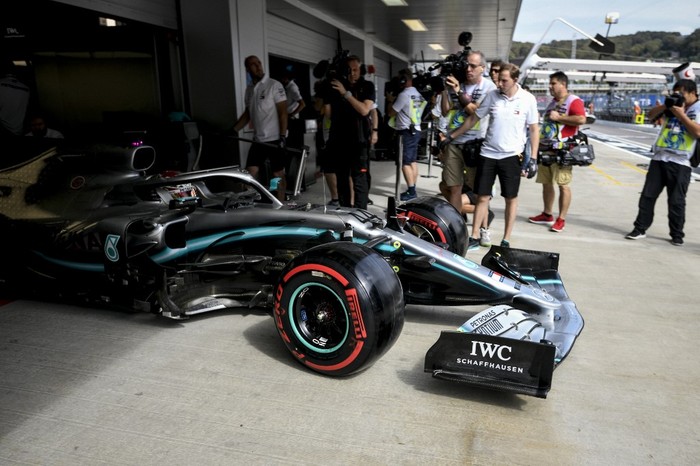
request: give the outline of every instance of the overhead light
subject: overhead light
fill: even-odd
[[[431,43],[427,45],[433,50],[437,51],[444,50],[444,47],[440,44],[435,43]]]
[[[99,17],[99,22],[100,26],[108,27],[112,27],[123,26],[126,24],[122,22],[111,18],[101,17]]]
[[[427,28],[421,20],[417,19],[402,19],[402,22],[410,29],[415,32],[423,31],[427,31],[428,29]]]
[[[385,5],[390,7],[397,6],[408,6],[408,3],[404,0],[382,0],[382,1]]]

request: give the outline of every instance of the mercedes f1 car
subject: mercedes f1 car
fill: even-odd
[[[467,235],[463,219],[451,205],[435,197],[423,197],[398,206],[390,197],[385,219],[364,210],[311,205],[285,205],[245,171],[232,167],[165,176],[145,174],[155,161],[155,151],[149,146],[128,147],[96,146],[87,150],[69,151],[52,148],[0,170],[0,222],[2,265],[0,283],[15,294],[24,291],[88,303],[126,306],[177,320],[225,308],[264,307],[270,310],[279,336],[294,358],[312,370],[329,375],[343,376],[368,368],[392,346],[402,330],[406,304],[427,304],[435,306],[490,305],[457,330],[444,332],[425,357],[425,370],[439,378],[543,397],[550,389],[552,371],[569,353],[584,321],[565,291],[558,271],[558,254],[493,247],[479,265],[465,257]]]

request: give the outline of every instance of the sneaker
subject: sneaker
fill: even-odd
[[[634,240],[646,238],[646,234],[638,229],[636,228],[631,232],[624,237],[627,239]]]
[[[469,237],[468,242],[468,249],[469,251],[478,250],[480,247],[480,240],[475,238]]]
[[[494,212],[493,211],[489,209],[488,211],[488,215],[487,224],[489,227],[495,216]]]
[[[501,247],[505,248],[509,248],[510,246],[510,242],[507,240],[503,239],[500,244]]]
[[[479,242],[480,246],[485,247],[491,247],[491,245],[490,230],[482,227],[481,229],[480,227],[480,238]]]
[[[684,242],[682,238],[678,237],[675,237],[670,240],[672,245],[677,246],[683,246]]]
[[[565,220],[560,217],[559,217],[552,226],[551,225],[550,231],[557,232],[562,232],[565,228]]]
[[[339,205],[339,200],[337,199],[333,199],[327,203],[328,206],[333,207],[338,207]]]
[[[408,201],[417,198],[417,193],[414,191],[412,194],[410,190],[408,190],[400,194],[400,200],[403,201]]]
[[[554,218],[551,214],[547,214],[543,212],[539,215],[528,218],[529,223],[550,225],[554,223]]]

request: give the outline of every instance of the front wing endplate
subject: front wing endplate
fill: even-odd
[[[545,398],[551,386],[556,350],[555,346],[545,341],[541,343],[455,331],[443,331],[437,342],[426,353],[424,372],[432,372],[433,377],[466,383],[475,386]]]

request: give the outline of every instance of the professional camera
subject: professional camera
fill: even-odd
[[[349,56],[349,50],[338,50],[333,58],[329,60],[321,60],[313,67],[313,76],[317,79],[326,79],[330,80],[335,79],[343,79],[347,80],[350,72],[350,70],[347,64],[347,59]]]
[[[559,153],[562,151],[549,151],[547,152],[541,152],[538,159],[539,163],[545,166],[550,166],[558,162],[560,157]]]
[[[467,58],[472,49],[469,46],[472,39],[472,33],[465,31],[458,36],[458,43],[463,46],[463,50],[457,53],[449,55],[442,61],[434,64],[427,70],[430,71],[440,68],[440,76],[444,78],[450,75],[454,75],[461,80],[458,76],[466,71],[467,67]]]
[[[315,78],[320,80],[318,89],[323,97],[325,98],[331,95],[331,81],[334,79],[341,81],[346,88],[350,87],[349,79],[350,71],[347,60],[350,55],[348,50],[343,50],[339,47],[334,57],[328,60],[320,60],[314,67],[312,73]]]
[[[385,87],[384,89],[385,95],[391,95],[395,97],[402,92],[405,88],[406,80],[400,76],[395,76],[389,81],[385,83]]]
[[[668,96],[667,96],[664,102],[665,106],[670,109],[670,108],[675,106],[680,107],[682,107],[685,103],[683,95],[679,93],[674,93]]]
[[[444,89],[444,78],[437,76],[433,76],[429,73],[419,72],[413,79],[413,85],[428,102],[434,94],[442,92]]]
[[[564,143],[564,148],[552,151],[544,151],[539,154],[538,162],[545,166],[549,166],[556,163],[562,166],[588,166],[592,164],[595,158],[593,146],[589,145],[587,135],[579,132],[577,135],[571,138]]]

